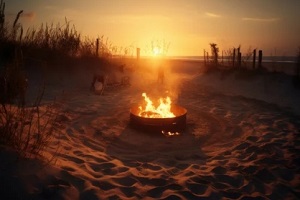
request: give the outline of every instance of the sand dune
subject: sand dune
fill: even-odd
[[[2,173],[0,183],[2,196],[6,198],[24,199],[255,199],[300,199],[300,175],[299,158],[300,143],[299,134],[300,126],[299,91],[287,85],[287,80],[281,79],[277,81],[260,77],[250,80],[238,80],[230,76],[223,79],[218,73],[202,75],[198,73],[198,66],[190,66],[182,70],[169,70],[164,85],[157,85],[155,76],[150,72],[142,71],[131,74],[132,86],[107,88],[102,96],[95,95],[89,91],[91,73],[74,72],[71,78],[58,82],[55,78],[49,79],[45,100],[45,104],[56,96],[60,111],[57,122],[57,133],[46,153],[55,155],[55,162],[42,168],[42,164],[37,161],[28,161],[16,162],[7,153],[0,156],[3,170],[9,166],[13,166],[8,173]],[[146,133],[132,129],[129,125],[129,109],[140,101],[142,92],[146,92],[154,96],[164,94],[172,96],[176,104],[182,105],[188,110],[187,119],[187,128],[179,136],[167,137],[161,134]],[[260,87],[264,83],[269,85]]]

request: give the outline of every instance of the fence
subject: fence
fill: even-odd
[[[263,57],[263,51],[258,49],[258,56],[257,54],[257,50],[255,49],[251,52],[243,56],[239,48],[234,49],[225,56],[223,50],[221,56],[221,57],[218,61],[218,67],[230,69],[234,69],[245,68],[254,70],[263,68],[273,72],[281,72],[285,73],[289,75],[293,75],[300,76],[300,63],[296,61],[296,57],[289,57],[288,61],[283,60],[285,59],[280,60],[276,57],[271,56],[267,56]],[[215,64],[215,60],[213,56],[209,56],[208,52],[205,49],[203,52],[203,61],[205,66],[211,66]]]

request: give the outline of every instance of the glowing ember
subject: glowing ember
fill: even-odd
[[[161,131],[162,134],[168,137],[173,136],[178,136],[181,134],[178,132],[165,131]]]
[[[156,107],[154,106],[152,101],[147,97],[146,93],[143,93],[142,96],[143,96],[145,101],[146,101],[146,105],[144,109],[142,106],[139,106],[139,116],[147,118],[172,118],[176,116],[171,112],[171,102],[172,104],[170,97],[162,98],[159,99],[159,105]]]

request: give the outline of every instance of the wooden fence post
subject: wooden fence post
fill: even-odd
[[[232,62],[232,66],[234,69],[235,65],[235,57],[236,49],[234,47],[233,52],[233,56],[232,60],[233,58]]]
[[[206,66],[206,53],[205,48],[203,51],[204,55],[203,53],[204,62],[204,66]]]
[[[96,52],[95,53],[97,57],[99,56],[98,52],[99,54],[99,38],[97,38],[96,43]]]
[[[238,52],[238,68],[241,68],[241,54],[242,56],[241,52]]]
[[[137,48],[136,51],[137,59],[139,62],[140,58],[140,48]]]
[[[256,59],[256,49],[254,49],[253,52],[253,71],[255,69]]]
[[[259,50],[259,56],[258,60],[259,64],[258,62],[258,67],[261,68],[262,66],[262,57],[263,55],[262,50]]]
[[[223,53],[223,49],[222,51],[222,64],[224,67],[224,60]]]
[[[209,54],[210,53],[206,52],[207,58],[206,59],[209,64],[210,59],[209,61]]]

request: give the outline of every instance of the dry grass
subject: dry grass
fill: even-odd
[[[53,136],[54,132],[54,125],[56,113],[54,111],[55,109],[51,106],[47,106],[47,108],[40,108],[39,104],[38,102],[36,106],[30,107],[21,106],[21,107],[11,104],[1,104],[0,113],[0,144],[13,149],[17,151],[21,157],[40,157],[43,151],[49,144]]]
[[[27,88],[27,80],[24,69],[24,57],[28,55],[26,50],[30,52],[28,47],[31,46],[33,52],[33,49],[37,49],[41,52],[43,42],[48,39],[44,36],[48,33],[45,29],[39,31],[39,37],[43,37],[39,40],[37,35],[32,38],[33,40],[23,38],[23,30],[21,24],[17,23],[22,12],[21,10],[16,17],[12,26],[9,26],[5,21],[4,8],[5,10],[5,4],[2,0],[0,3],[0,64],[0,91],[1,95],[0,100],[0,145],[10,148],[18,152],[19,155],[23,157],[38,157],[48,145],[54,133],[54,126],[56,115],[53,105],[50,105],[41,107],[41,103],[44,92],[44,88],[42,85],[33,105],[28,106],[26,103],[25,95]],[[76,40],[76,34],[67,26],[63,31],[59,32],[61,38],[60,42],[67,41],[67,42]],[[72,44],[68,45],[64,44],[67,48],[74,45]],[[70,50],[63,49],[63,51],[70,53]],[[52,42],[54,42],[54,38],[52,38]]]
[[[6,64],[0,72],[0,91],[1,95],[0,102],[0,145],[10,148],[18,152],[21,157],[39,157],[43,151],[48,145],[54,133],[54,127],[55,119],[57,115],[53,106],[53,104],[41,107],[41,103],[44,93],[44,86],[42,85],[34,103],[30,106],[26,105],[26,101],[25,96],[27,88],[27,80],[24,72],[22,69],[22,65],[23,61],[21,57],[16,54],[12,62]]]

